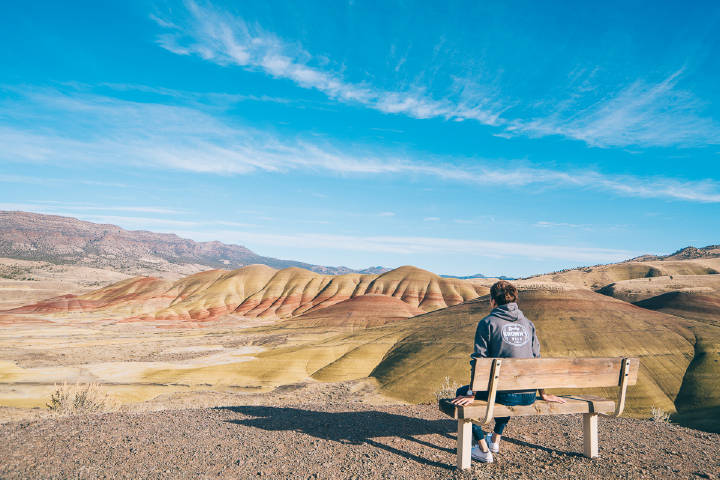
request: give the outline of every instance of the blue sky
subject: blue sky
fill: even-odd
[[[348,267],[416,265],[439,273],[528,275],[574,266],[613,262],[644,253],[669,253],[684,246],[720,243],[720,5],[715,2],[605,2],[595,5],[542,2],[358,2],[81,2],[17,2],[0,8],[0,136],[0,209],[60,214],[137,229],[172,232],[191,238],[243,244],[263,255]]]

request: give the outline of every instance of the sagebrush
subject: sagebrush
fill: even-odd
[[[662,408],[656,407],[653,405],[651,409],[652,420],[656,422],[670,423],[670,413],[663,410]]]
[[[66,382],[61,385],[55,385],[55,391],[51,394],[50,401],[46,406],[49,410],[62,415],[74,415],[90,413],[95,413],[116,410],[118,406],[117,402],[106,394],[98,383],[94,383],[82,384],[78,383],[74,384],[67,384]]]
[[[438,401],[444,398],[454,398],[457,390],[461,386],[453,380],[448,376],[445,376],[443,381],[439,388],[435,393],[435,396]]]

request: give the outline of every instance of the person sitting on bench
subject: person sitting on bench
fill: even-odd
[[[540,346],[533,323],[527,319],[517,305],[518,292],[515,286],[509,282],[501,280],[492,285],[490,292],[490,302],[491,312],[478,323],[475,335],[474,351],[471,355],[471,365],[474,365],[476,358],[540,358]],[[472,459],[485,463],[493,462],[492,453],[499,452],[499,442],[510,417],[495,418],[494,433],[486,438],[485,434],[480,426],[472,425],[473,438],[479,444],[472,447],[471,454]],[[509,406],[534,404],[536,397],[536,390],[518,390],[514,391],[497,391],[496,402]],[[487,400],[487,392],[473,393],[467,385],[458,389],[452,403],[461,406],[470,405],[474,399]],[[539,393],[542,399],[549,402],[565,403],[565,399],[546,393],[540,388]]]

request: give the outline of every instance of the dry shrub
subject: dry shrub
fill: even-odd
[[[51,394],[50,402],[46,405],[50,411],[54,412],[61,415],[77,415],[112,411],[118,409],[118,404],[115,400],[108,396],[97,383],[82,384],[78,383],[69,385],[65,382],[61,385],[55,385],[55,392]]]
[[[455,398],[456,392],[460,385],[455,382],[448,376],[446,376],[443,381],[439,388],[435,393],[435,396],[438,401],[444,398]]]
[[[651,408],[651,415],[652,415],[651,419],[656,422],[666,423],[670,423],[670,413],[663,410],[662,408],[656,407],[653,405]]]

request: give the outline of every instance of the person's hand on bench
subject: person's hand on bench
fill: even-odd
[[[452,404],[459,406],[466,406],[472,404],[474,399],[474,395],[467,395],[463,396],[459,396],[452,400],[451,401]]]
[[[559,397],[555,395],[546,393],[543,389],[540,389],[539,392],[540,398],[545,401],[548,402],[563,403],[567,403],[566,399]]]

